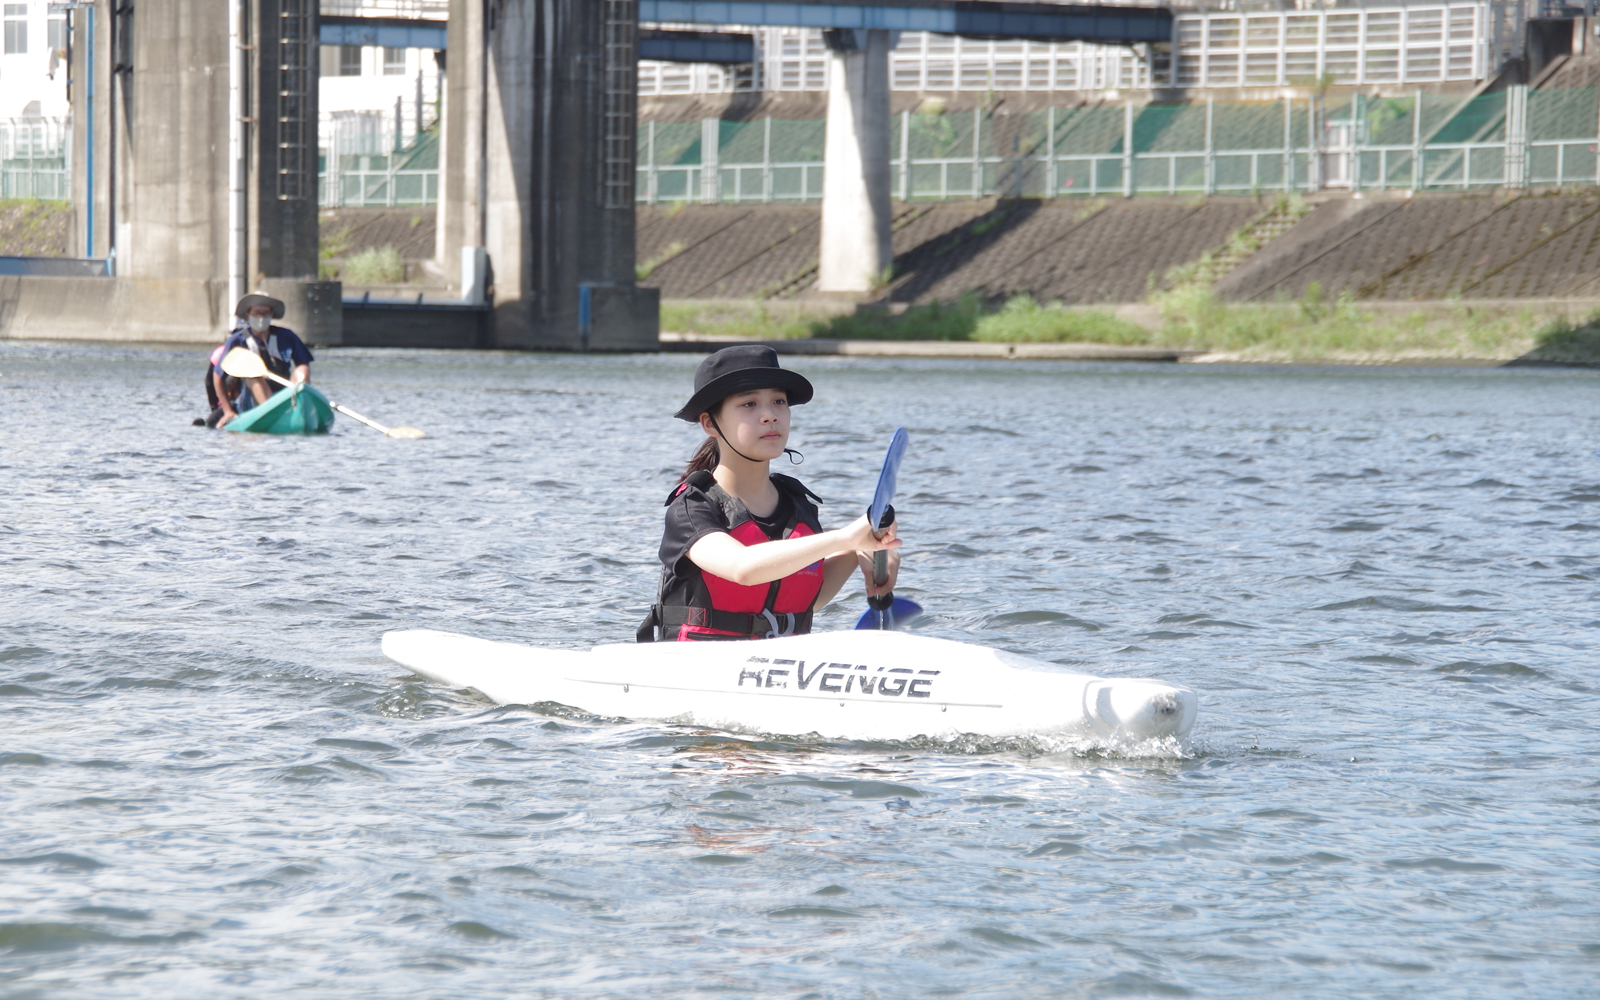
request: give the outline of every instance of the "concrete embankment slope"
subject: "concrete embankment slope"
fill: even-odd
[[[1219,281],[1215,290],[1226,299],[1262,301],[1302,297],[1313,281],[1330,297],[1347,292],[1360,300],[1407,301],[1458,298],[1475,300],[1600,298],[1600,194],[1537,194],[1371,200],[1338,199],[1324,202],[1289,231]]]
[[[1275,197],[1147,198],[1104,200],[987,200],[896,205],[895,273],[877,297],[892,303],[947,301],[971,292],[992,299],[1027,293],[1042,302],[1080,304],[1144,302],[1176,280],[1210,280],[1224,299],[1263,301],[1303,297],[1314,282],[1330,300],[1347,291],[1358,299],[1400,301],[1464,299],[1600,299],[1600,192],[1398,196],[1320,196],[1305,206],[1287,206]],[[659,288],[664,299],[783,299],[806,295],[815,277],[818,213],[816,206],[712,206],[645,207],[639,211],[638,252],[644,284]]]
[[[973,291],[990,298],[1025,292],[1040,300],[1070,302],[1140,302],[1167,271],[1219,247],[1254,218],[1270,212],[1275,200],[1267,198],[1157,199],[1080,200],[988,199],[961,202],[905,203],[895,205],[894,274],[881,296],[894,303],[948,300]],[[663,298],[787,298],[807,293],[816,277],[819,213],[817,206],[716,205],[641,208],[637,240],[643,284],[659,288]]]
[[[894,272],[870,299],[892,307],[950,301],[972,293],[992,303],[1017,295],[1091,309],[1107,308],[1154,331],[1164,320],[1153,301],[1175,286],[1210,288],[1222,302],[1263,303],[1351,297],[1375,312],[1484,304],[1528,314],[1532,327],[1551,317],[1581,319],[1600,304],[1600,191],[1497,192],[1461,195],[1322,194],[1304,200],[1279,197],[1138,197],[1130,199],[989,199],[895,204]],[[857,304],[815,295],[820,213],[817,205],[681,205],[640,207],[636,240],[641,285],[658,289],[665,300],[735,300],[752,308],[821,315],[855,308]],[[438,280],[427,256],[434,241],[434,215],[413,208],[326,214],[323,235],[340,259],[381,246],[394,248],[403,262],[403,284],[372,292],[404,299]],[[68,304],[67,282],[97,279],[52,279],[49,303],[22,301],[17,283],[0,280],[0,336],[95,336],[95,326],[69,330],[51,316]],[[68,213],[44,221],[31,209],[0,218],[0,247],[45,254]],[[146,295],[123,312],[159,321],[172,310],[149,307]]]

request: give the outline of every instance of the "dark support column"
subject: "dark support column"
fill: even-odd
[[[504,348],[582,350],[654,350],[658,326],[655,294],[634,286],[634,198],[637,0],[506,0],[487,7],[483,0],[451,0],[445,134],[446,157],[440,208],[440,264],[450,271],[458,270],[463,248],[485,247],[492,281],[491,343]]]
[[[319,45],[317,38],[319,11],[317,0],[255,0],[252,6],[254,56],[251,118],[255,119],[249,151],[250,241],[252,249],[248,272],[252,286],[267,277],[312,280],[317,277],[318,253],[317,198]]]
[[[250,95],[247,118],[254,120],[247,130],[247,284],[283,300],[296,321],[289,323],[307,340],[337,344],[343,321],[339,284],[319,281],[318,170],[319,51],[319,0],[248,0],[247,11],[253,47],[246,71]]]

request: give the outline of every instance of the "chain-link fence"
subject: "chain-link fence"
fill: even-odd
[[[1600,184],[1600,89],[1533,91],[1519,87],[1466,99],[1422,93],[1396,98],[1285,99],[1271,102],[1053,108],[1024,112],[903,113],[892,119],[889,139],[893,193],[903,200],[1002,196],[1034,197],[1380,189],[1444,190]],[[769,202],[817,200],[823,188],[824,122],[771,119],[737,122],[700,121],[640,125],[637,197],[640,202]]]
[[[319,162],[319,204],[323,207],[373,207],[428,206],[437,204],[439,187],[437,130],[419,133],[408,141],[383,112],[338,113],[322,123]]]
[[[0,119],[0,199],[67,200],[70,196],[70,160],[71,118]]]
[[[889,139],[893,193],[904,201],[1000,196],[1033,197],[1383,189],[1439,191],[1535,186],[1600,185],[1600,88],[1537,91],[1518,86],[1466,99],[1422,93],[1394,98],[1287,99],[1273,102],[1053,108],[1023,112],[906,113],[892,117]],[[637,199],[641,202],[805,202],[822,198],[825,122],[763,118],[750,121],[645,122],[638,127]],[[431,131],[397,145],[394,125],[384,113],[353,114],[323,123],[320,201],[326,207],[428,206],[438,203],[438,133]],[[0,198],[67,199],[70,195],[70,119],[0,119]]]

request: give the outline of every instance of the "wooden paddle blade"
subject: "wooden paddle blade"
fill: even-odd
[[[395,438],[416,439],[425,438],[427,435],[419,429],[411,427],[393,427],[386,430],[386,434],[391,437]]]
[[[268,375],[268,370],[260,357],[244,347],[235,347],[222,359],[221,366],[225,373],[236,378],[258,378]]]

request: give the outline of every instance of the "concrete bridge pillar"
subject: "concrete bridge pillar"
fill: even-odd
[[[207,339],[232,327],[230,284],[266,288],[290,305],[288,323],[309,340],[337,343],[341,326],[338,283],[318,282],[317,156],[318,0],[142,0],[137,5],[95,0],[72,11],[76,201],[95,212],[94,238],[80,237],[79,251],[89,257],[113,256],[116,287],[108,290],[107,335],[145,336],[165,331],[165,339]],[[228,141],[231,119],[242,120],[243,196],[231,178],[236,165]],[[242,64],[238,88],[230,72],[230,24],[237,12]]]
[[[886,280],[892,262],[890,145],[889,54],[894,44],[893,31],[840,29],[825,32],[825,39],[832,52],[826,123],[825,161],[818,287],[819,292],[868,292]]]
[[[655,349],[658,338],[657,293],[635,287],[634,210],[637,2],[628,0],[450,0],[438,252],[448,273],[462,257],[462,248],[484,247],[489,266],[490,346],[521,349],[616,350]]]

